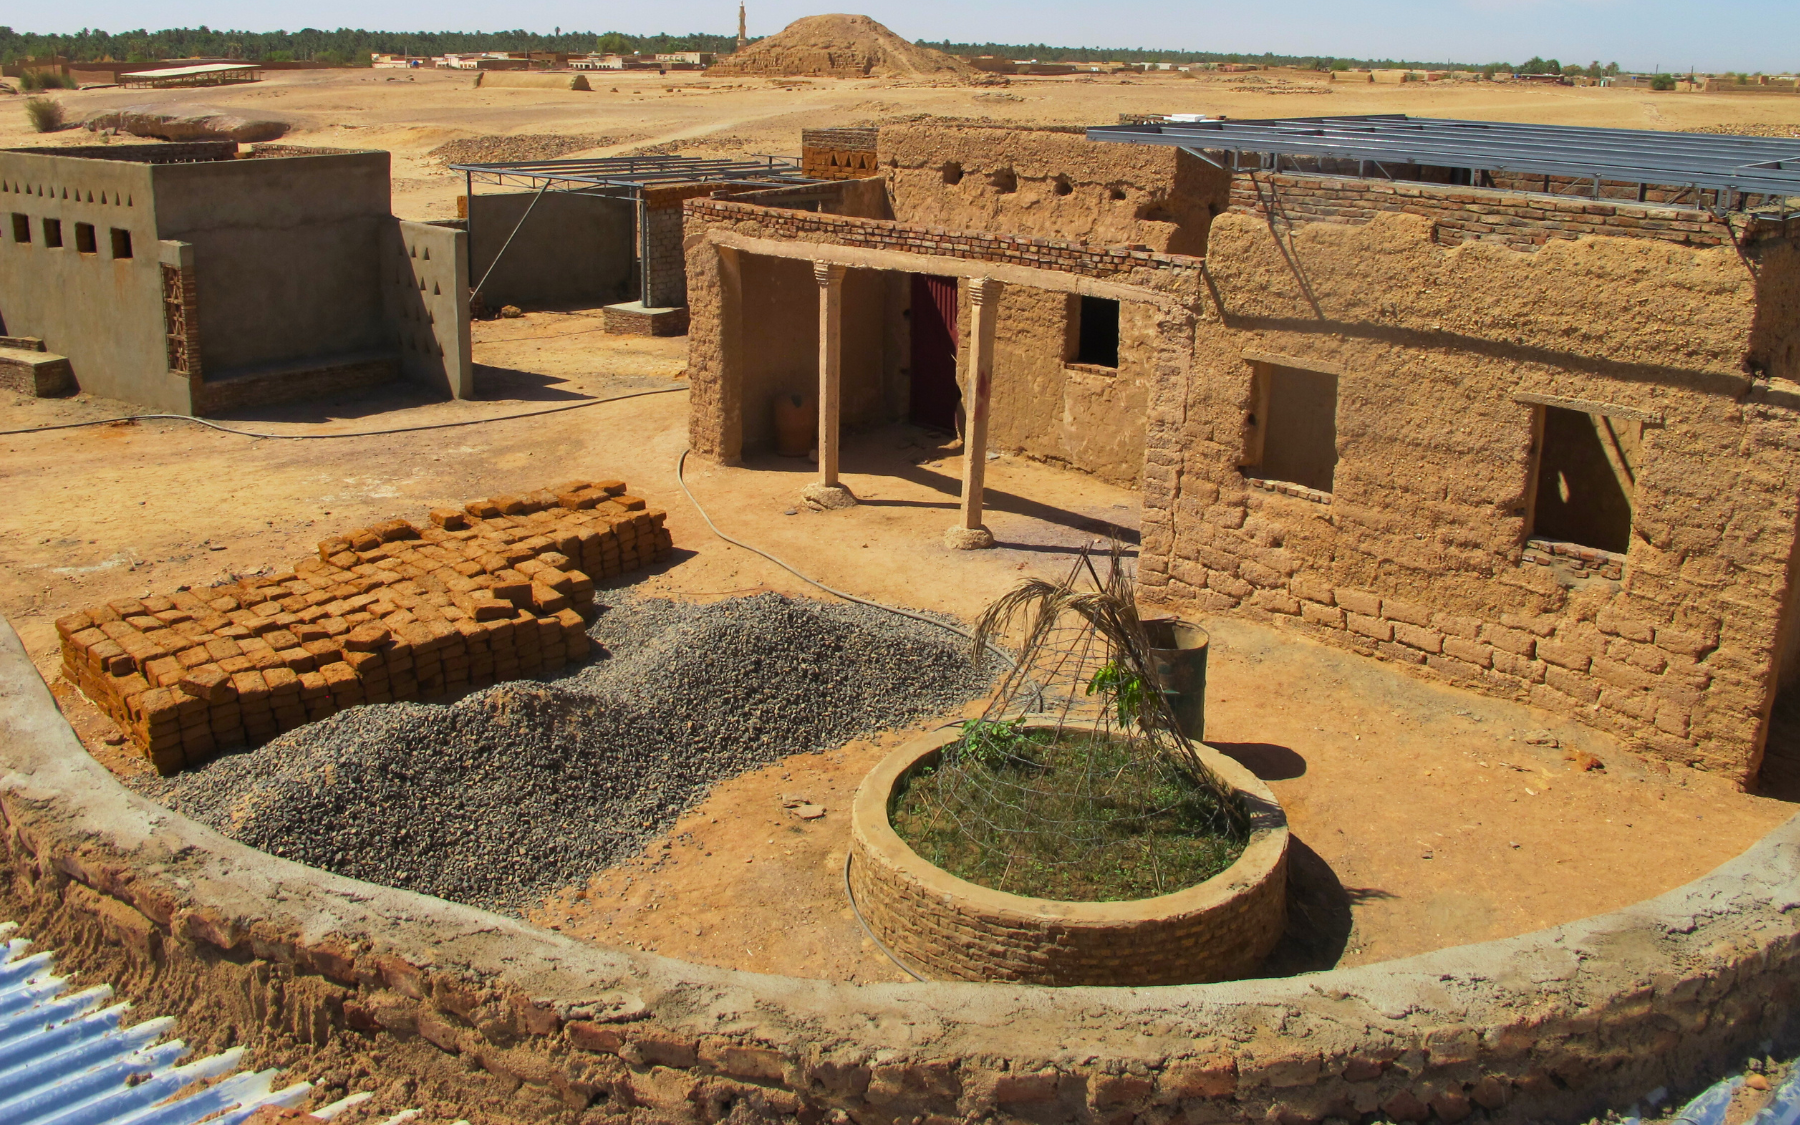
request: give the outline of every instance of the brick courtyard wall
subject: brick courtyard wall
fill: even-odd
[[[837,180],[865,178],[880,174],[876,151],[878,131],[872,128],[803,129],[801,138],[802,174],[816,179]]]
[[[1476,690],[1530,702],[1616,733],[1643,751],[1751,781],[1759,765],[1800,496],[1800,412],[1795,411],[1796,253],[1784,240],[1714,248],[1678,247],[1661,237],[1554,240],[1525,255],[1490,244],[1438,245],[1432,215],[1378,213],[1362,225],[1315,221],[1276,234],[1256,215],[1223,215],[1214,225],[1207,265],[1217,309],[1197,326],[1192,369],[1152,390],[1145,474],[1142,594],[1179,612],[1246,614]],[[1556,545],[1526,542],[1533,413],[1545,403],[1645,419],[1631,543],[1623,557],[1569,555]],[[1333,490],[1258,487],[1242,471],[1256,362],[1331,372],[1339,379]]]
[[[1742,235],[1746,220],[1737,216],[1737,230],[1708,210],[1609,200],[1339,176],[1257,173],[1234,176],[1231,191],[1231,209],[1265,216],[1273,214],[1292,223],[1323,222],[1359,224],[1380,213],[1396,212],[1416,215],[1431,221],[1434,240],[1447,246],[1472,241],[1499,243],[1518,250],[1534,251],[1551,242],[1593,235],[1641,238],[1697,247],[1730,245]]]
[[[646,228],[640,235],[646,241],[639,251],[651,278],[648,306],[656,308],[674,308],[687,305],[686,263],[683,242],[683,205],[688,199],[709,195],[718,189],[717,184],[688,184],[645,188]]]

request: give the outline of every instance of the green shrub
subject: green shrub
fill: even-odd
[[[34,130],[41,133],[56,131],[65,124],[65,111],[63,105],[57,100],[47,97],[31,97],[24,104],[26,114]]]
[[[1673,91],[1676,86],[1676,77],[1671,74],[1657,74],[1652,77],[1651,88],[1657,91]]]

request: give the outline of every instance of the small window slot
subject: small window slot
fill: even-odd
[[[78,222],[75,225],[75,239],[77,251],[82,254],[97,254],[97,242],[95,229],[92,223]]]
[[[1245,474],[1254,478],[1289,483],[1322,493],[1333,492],[1337,459],[1336,413],[1338,398],[1338,376],[1331,373],[1259,363],[1256,367],[1253,403],[1247,427],[1249,437]]]
[[[17,243],[28,244],[32,241],[29,216],[19,213],[11,214],[12,235],[13,241]]]
[[[59,248],[63,247],[62,222],[57,219],[45,218],[43,222],[44,244],[49,248]]]
[[[116,260],[133,258],[133,249],[131,231],[118,228],[112,228],[110,232],[111,238],[112,257]]]
[[[1072,353],[1073,362],[1108,368],[1117,368],[1119,364],[1120,304],[1117,300],[1085,296],[1079,296],[1076,313],[1075,338]]]

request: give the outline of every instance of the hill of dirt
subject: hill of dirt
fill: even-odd
[[[866,15],[829,14],[800,18],[780,32],[716,62],[709,70],[710,75],[834,77],[843,78],[875,77],[914,78],[968,82],[976,80],[979,73],[960,59],[907,41]]]

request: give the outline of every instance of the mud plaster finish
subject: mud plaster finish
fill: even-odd
[[[0,808],[5,820],[4,907],[73,974],[111,979],[146,1012],[180,1013],[182,1035],[206,1047],[244,1042],[257,1065],[283,1059],[299,1078],[351,1062],[384,1086],[375,1109],[414,1104],[476,1121],[820,1120],[835,1109],[864,1124],[928,1117],[1095,1121],[1135,1112],[1154,1122],[1318,1121],[1379,1111],[1401,1120],[1573,1118],[1631,1102],[1656,1085],[1690,1086],[1781,1028],[1792,1006],[1796,948],[1789,912],[1800,903],[1800,822],[1791,821],[1714,874],[1633,908],[1514,939],[1293,979],[1151,989],[1045,989],[1000,985],[848,985],[744,974],[590,946],[481,911],[329,875],[255,852],[131,795],[86,756],[8,628],[0,633]]]
[[[1360,227],[1312,223],[1277,237],[1262,220],[1232,213],[1214,221],[1207,267],[1216,306],[1197,328],[1191,370],[1152,391],[1145,476],[1144,593],[1183,612],[1244,612],[1479,689],[1525,699],[1612,731],[1654,753],[1749,781],[1759,767],[1795,534],[1800,465],[1792,375],[1795,249],[1784,241],[1698,251],[1633,238],[1556,242],[1530,255],[1487,245],[1435,246],[1426,219],[1387,213]],[[1537,393],[1624,407],[1663,419],[1644,427],[1633,526],[1622,581],[1563,582],[1549,568],[1522,564],[1534,407],[1516,396]],[[1335,490],[1324,504],[1250,488],[1242,473],[1253,369],[1245,354],[1290,356],[1290,364],[1339,372]],[[1785,376],[1753,381],[1746,368]]]

